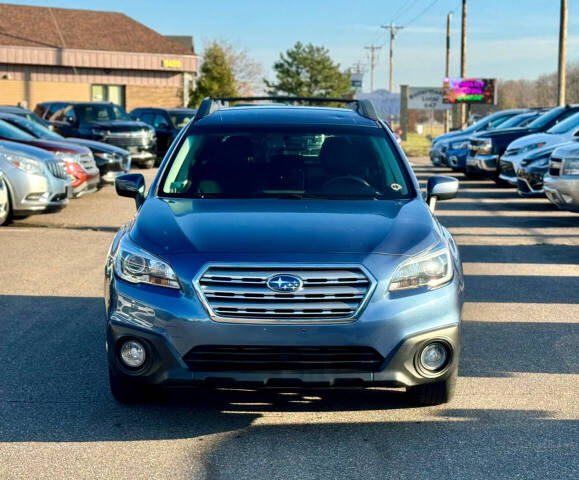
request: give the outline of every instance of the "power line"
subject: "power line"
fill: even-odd
[[[433,0],[428,6],[417,15],[409,21],[405,24],[409,25],[413,23],[421,17],[433,7],[439,0]]]
[[[403,16],[411,10],[417,2],[419,0],[409,0],[409,3],[405,4],[402,4],[401,6],[392,17],[391,23],[397,20],[402,16]],[[405,10],[404,7],[408,7]]]

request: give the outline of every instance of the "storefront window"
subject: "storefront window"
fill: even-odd
[[[91,101],[109,101],[117,105],[124,107],[125,105],[125,87],[118,85],[92,85],[91,90]]]

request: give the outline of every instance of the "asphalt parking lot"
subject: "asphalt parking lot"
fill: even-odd
[[[226,479],[445,478],[476,479],[519,478],[562,479],[578,477],[579,391],[579,215],[554,209],[546,199],[523,199],[487,180],[464,180],[458,199],[438,204],[438,217],[453,233],[461,251],[466,275],[466,297],[458,393],[449,405],[418,409],[407,404],[402,391],[255,391],[177,392],[164,403],[127,407],[114,403],[107,385],[102,291],[104,258],[113,235],[134,213],[133,200],[116,197],[112,187],[72,202],[62,213],[22,219],[1,230],[0,278],[0,478],[167,478]],[[431,174],[447,171],[431,167],[425,159],[412,159],[421,183]]]

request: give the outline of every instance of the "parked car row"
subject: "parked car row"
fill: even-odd
[[[15,106],[0,106],[0,225],[15,217],[25,217],[36,213],[55,212],[65,207],[71,198],[76,198],[96,190],[106,184],[113,184],[118,176],[128,172],[133,163],[148,169],[158,164],[179,132],[195,115],[195,109],[174,109],[142,108],[131,111],[131,117],[120,106],[107,102],[72,102],[60,101],[37,104],[34,112]]]
[[[490,177],[500,184],[515,186],[520,196],[546,196],[553,204],[568,210],[579,211],[579,104],[545,109],[523,109],[495,112],[463,130],[449,133],[435,139],[429,154],[434,166],[446,165],[455,170],[464,171],[467,176]]]

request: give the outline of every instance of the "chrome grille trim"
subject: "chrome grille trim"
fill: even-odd
[[[81,154],[79,158],[79,164],[86,170],[90,170],[96,168],[96,164],[92,155],[93,154]]]
[[[68,176],[64,162],[60,161],[48,161],[47,164],[48,169],[53,176],[60,179],[67,179]]]
[[[232,323],[275,324],[312,324],[349,323],[355,321],[369,300],[376,287],[377,281],[362,265],[316,265],[274,264],[270,265],[256,264],[228,264],[212,263],[204,266],[193,280],[193,285],[202,303],[214,321]],[[277,274],[299,276],[303,281],[303,287],[295,292],[276,292],[266,287],[267,278]]]

